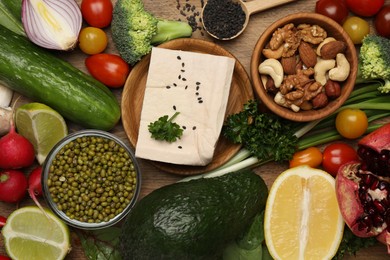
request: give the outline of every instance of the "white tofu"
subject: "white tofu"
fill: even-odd
[[[216,144],[221,132],[229,94],[235,62],[234,58],[207,54],[184,51],[172,50],[154,47],[152,51],[141,115],[140,127],[136,150],[136,157],[175,164],[201,166],[206,165],[212,160]],[[181,113],[173,120],[184,129],[181,139],[171,143],[152,139],[147,125],[165,115],[171,116],[176,112]]]

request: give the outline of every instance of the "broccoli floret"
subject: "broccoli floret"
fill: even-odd
[[[113,15],[111,26],[112,36],[113,41],[121,57],[127,62],[132,65],[139,61],[142,57],[150,53],[153,45],[162,43],[174,39],[184,37],[190,37],[192,34],[192,27],[186,22],[159,19],[145,10],[142,0],[118,0],[114,6]]]
[[[357,80],[357,83],[360,83],[372,81],[381,81],[383,85],[378,88],[379,92],[384,93],[390,93],[390,40],[380,36],[376,35],[367,35],[363,40],[360,50],[359,57],[359,68]]]

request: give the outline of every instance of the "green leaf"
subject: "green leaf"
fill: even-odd
[[[122,260],[118,250],[119,244],[120,228],[114,227],[110,227],[102,229],[91,231],[77,231],[81,241],[82,246],[84,250],[85,254],[89,260]]]
[[[0,24],[7,28],[8,29],[20,35],[25,36],[25,34],[23,26],[20,17],[20,13],[18,16],[16,13],[19,8],[19,14],[21,11],[21,1],[19,0],[1,0],[0,3]]]
[[[262,212],[256,215],[250,227],[249,228],[237,241],[238,246],[243,249],[249,250],[253,250],[263,243],[264,239],[264,229],[263,225],[264,221],[264,211],[262,211]]]

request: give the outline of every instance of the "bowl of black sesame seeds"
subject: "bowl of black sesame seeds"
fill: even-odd
[[[59,142],[51,151],[43,164],[42,179],[42,187],[45,199],[50,209],[56,214],[67,224],[74,227],[84,229],[99,229],[114,225],[123,219],[130,211],[136,202],[139,195],[141,183],[141,174],[139,166],[133,152],[123,141],[113,134],[99,130],[82,130],[69,135]]]

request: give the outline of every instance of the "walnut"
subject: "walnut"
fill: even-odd
[[[314,74],[314,71],[311,67],[310,69],[304,70],[298,69],[296,74],[286,76],[280,87],[280,92],[284,95],[291,91],[295,89],[303,89],[304,86],[308,83],[313,81],[314,80],[309,77]]]
[[[291,23],[286,25],[281,28],[278,28],[273,34],[269,43],[269,46],[271,50],[276,50],[283,46],[282,58],[283,57],[290,57],[294,55],[300,43],[300,37],[297,33],[296,27]]]
[[[308,42],[314,44],[320,44],[327,36],[327,32],[321,27],[317,25],[301,24],[297,26],[298,32],[298,33],[303,41]]]
[[[317,82],[309,82],[302,87],[304,88],[294,91],[290,92],[285,95],[286,103],[290,105],[295,105],[300,107],[304,102],[309,101],[316,97],[318,94],[322,93],[322,88],[323,88],[321,84]]]

